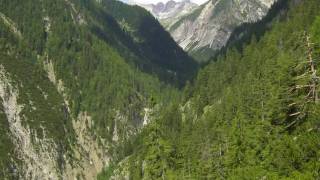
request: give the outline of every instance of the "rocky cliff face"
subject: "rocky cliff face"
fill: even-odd
[[[42,143],[39,143],[39,139],[36,135],[32,137],[31,129],[22,125],[23,121],[26,121],[26,117],[21,115],[25,105],[18,103],[19,95],[18,88],[12,85],[12,80],[2,65],[0,65],[0,97],[2,100],[2,104],[6,118],[8,122],[10,135],[12,141],[15,146],[16,155],[20,157],[23,162],[21,166],[21,177],[28,179],[38,178],[42,179],[47,178],[57,178],[58,176],[57,169],[54,167],[58,167],[56,159],[59,154],[54,150],[58,148],[56,148],[54,143],[45,137],[42,139]],[[18,167],[13,167],[12,169],[14,172],[18,170]],[[36,140],[32,143],[32,139]],[[20,177],[17,174],[16,177]]]
[[[4,115],[0,117],[1,122],[7,124],[6,133],[0,135],[3,144],[0,145],[1,149],[1,153],[6,153],[7,156],[1,158],[1,165],[0,178],[27,179],[72,179],[79,177],[78,179],[94,179],[104,166],[108,165],[109,157],[107,154],[108,145],[102,139],[95,137],[90,134],[92,121],[90,116],[85,112],[81,112],[77,118],[71,118],[71,113],[68,100],[62,80],[57,80],[52,63],[45,63],[44,69],[48,74],[47,87],[43,86],[42,82],[34,86],[33,81],[33,77],[29,77],[31,82],[24,81],[20,78],[20,74],[9,66],[7,60],[1,59],[0,68],[0,113]],[[53,99],[57,96],[63,97],[65,104],[61,99],[57,102]],[[34,94],[35,89],[39,90],[38,96]],[[4,142],[2,137],[7,137],[8,141]],[[30,72],[36,70],[29,67]],[[53,88],[52,84],[56,87],[57,91]],[[61,109],[56,114],[57,108]],[[45,74],[40,73],[44,78]],[[9,56],[4,56],[4,58],[9,58]],[[66,125],[66,121],[69,121]],[[56,94],[57,92],[61,95]]]
[[[259,20],[266,15],[269,9],[276,0],[210,0],[210,1],[196,9],[192,13],[185,16],[175,23],[166,27],[172,36],[181,47],[192,54],[198,51],[205,51],[205,49],[209,49],[213,51],[219,50],[221,48],[225,45],[233,30],[242,23],[249,22],[254,22]]]

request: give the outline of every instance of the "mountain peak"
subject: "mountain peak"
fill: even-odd
[[[134,3],[144,8],[150,12],[154,16],[158,19],[161,20],[171,19],[176,19],[189,13],[197,7],[198,7],[198,5],[192,2],[190,1],[192,0],[187,0],[177,1],[171,0],[165,3],[161,2],[159,2],[156,4],[148,4]]]
[[[165,26],[172,36],[181,47],[192,54],[197,54],[198,51],[210,51],[209,56],[213,56],[213,53],[221,49],[227,42],[231,34],[236,27],[244,23],[256,22],[265,16],[271,7],[277,0],[239,0],[235,1],[227,0],[226,1],[220,0],[212,0],[192,11],[192,12],[167,26]]]

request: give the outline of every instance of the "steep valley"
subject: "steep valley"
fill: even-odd
[[[172,25],[164,26],[171,31],[167,33],[162,25],[145,8],[125,4],[115,0],[0,0],[0,179],[58,179],[97,180],[204,179],[318,179],[320,175],[320,111],[319,100],[320,82],[319,78],[320,36],[320,0],[282,0],[284,8],[271,8],[274,0],[227,1],[213,0],[200,6],[190,5],[195,10],[182,16],[172,13],[177,18]],[[201,61],[207,63],[201,67],[182,47]],[[191,1],[182,1],[171,7],[180,7]]]

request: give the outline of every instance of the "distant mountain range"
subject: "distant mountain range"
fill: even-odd
[[[138,5],[145,8],[146,9],[150,12],[159,20],[160,20],[164,27],[169,27],[171,26],[178,21],[184,16],[190,13],[199,6],[195,3],[194,3],[189,0],[185,0],[178,2],[171,0],[166,3],[160,2],[156,4],[143,4],[135,3]]]
[[[132,4],[136,4],[150,11],[162,24],[170,33],[175,40],[183,49],[187,51],[197,59],[200,61],[206,61],[225,45],[235,28],[244,23],[255,22],[263,18],[276,0],[240,0],[236,1],[232,0],[211,0],[200,6],[188,0],[177,2],[171,0],[165,4],[163,3],[145,5],[131,2]]]

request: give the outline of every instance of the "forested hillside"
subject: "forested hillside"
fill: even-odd
[[[243,46],[242,50],[228,49],[226,54],[215,59],[200,71],[194,84],[185,86],[183,101],[174,101],[158,116],[156,120],[145,128],[137,140],[139,145],[131,156],[106,170],[101,179],[108,177],[115,179],[122,177],[129,177],[133,179],[307,179],[319,179],[320,175],[320,132],[319,79],[320,35],[320,0],[302,0],[300,1],[288,1],[288,12],[282,11],[280,18],[276,18],[269,26],[270,30],[261,37],[257,38],[253,37],[250,42]]]
[[[176,87],[181,87],[197,70],[197,64],[184,52],[180,49],[152,16],[141,8],[133,7],[111,0],[105,1],[79,0],[59,0],[55,1],[47,0],[0,0],[0,103],[1,132],[0,155],[0,179],[75,179],[94,179],[97,173],[113,159],[122,158],[131,153],[130,143],[134,136],[144,124],[147,124],[149,111],[156,112],[164,106],[171,100],[178,97],[178,91]],[[121,15],[116,13],[123,10]]]
[[[281,0],[283,7],[275,9],[266,21],[241,27],[234,34],[235,41],[224,51],[198,72],[198,65],[174,42],[170,36],[148,12],[137,6],[129,6],[114,0],[0,0],[0,179],[139,179],[320,179],[320,104],[319,100],[320,22],[320,0]]]
[[[173,82],[179,85],[184,85],[185,81],[192,79],[197,71],[197,63],[191,58],[174,42],[169,33],[164,30],[160,24],[149,12],[138,6],[130,6],[114,0],[103,0],[100,5],[102,10],[97,12],[97,9],[91,9],[90,1],[86,1],[83,6],[88,9],[97,19],[97,23],[108,21],[112,21],[103,25],[103,33],[94,27],[94,32],[102,39],[106,40],[113,39],[112,44],[116,44],[120,41],[122,45],[126,47],[132,53],[124,55],[128,59],[135,62],[135,65],[145,72],[158,75],[159,78],[168,82]],[[108,29],[111,28],[116,29],[116,32],[121,32],[118,34],[108,34]],[[110,20],[106,14],[106,13],[112,16],[114,20]],[[119,49],[122,54],[124,49]],[[128,36],[126,38],[121,36]],[[134,57],[132,54],[133,51]]]

